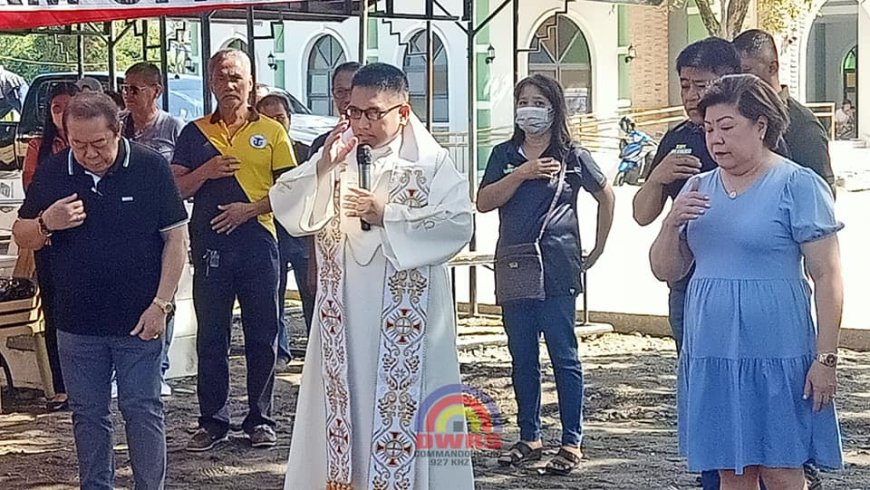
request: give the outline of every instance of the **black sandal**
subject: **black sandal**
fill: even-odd
[[[499,457],[498,461],[499,465],[504,467],[511,466],[518,466],[530,462],[539,461],[542,459],[543,447],[533,449],[526,442],[520,441],[515,443],[508,452]]]
[[[545,468],[546,473],[558,476],[568,476],[572,471],[578,467],[581,461],[581,456],[571,452],[563,448],[561,448],[556,455],[547,464]]]

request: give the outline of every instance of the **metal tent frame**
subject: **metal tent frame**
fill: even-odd
[[[199,14],[178,15],[170,18],[200,20],[200,64],[204,67],[211,56],[211,21],[245,21],[247,28],[247,45],[252,64],[252,74],[256,79],[256,40],[274,39],[276,23],[287,21],[340,22],[356,16],[359,20],[359,43],[358,60],[363,63],[367,60],[369,19],[425,21],[427,41],[426,57],[427,71],[427,128],[433,127],[434,71],[433,22],[452,22],[465,33],[467,40],[467,94],[468,102],[467,139],[467,173],[470,199],[475,202],[478,164],[477,37],[490,23],[508,7],[512,6],[513,21],[512,38],[512,63],[514,85],[519,79],[519,55],[535,50],[519,47],[520,0],[501,0],[497,7],[478,23],[476,0],[463,0],[463,13],[455,16],[438,0],[422,0],[423,13],[400,11],[397,5],[400,1],[406,7],[411,0],[308,0],[293,2],[218,9]],[[103,38],[109,49],[108,69],[110,87],[114,88],[117,79],[114,50],[119,40],[131,32],[142,37],[143,60],[149,60],[149,52],[156,49],[160,53],[158,61],[164,78],[164,86],[168,86],[168,45],[178,40],[178,32],[169,33],[167,17],[158,17],[160,42],[154,45],[148,44],[148,19],[128,19],[119,30],[113,22],[45,28],[29,32],[77,36],[78,73],[82,75],[84,52],[83,39],[91,35]],[[472,315],[477,313],[477,282],[476,267],[471,265],[469,273],[469,302]],[[268,21],[272,23],[269,35],[255,35],[256,21]],[[203,76],[204,112],[212,111],[212,101],[208,94],[207,78]],[[662,0],[598,0],[656,4]],[[476,231],[469,245],[469,250],[475,253],[477,246]],[[567,12],[569,3],[577,0],[562,0],[563,6],[559,13]],[[163,91],[163,107],[168,108],[169,92]],[[476,230],[476,215],[473,220]]]

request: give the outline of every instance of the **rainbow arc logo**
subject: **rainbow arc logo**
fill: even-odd
[[[497,450],[501,448],[501,440],[502,420],[501,413],[493,399],[486,393],[480,389],[463,384],[445,385],[433,392],[424,400],[418,413],[415,426],[417,450]]]

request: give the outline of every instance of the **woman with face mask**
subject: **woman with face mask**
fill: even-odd
[[[515,90],[516,123],[513,138],[493,148],[478,194],[477,209],[483,213],[498,209],[500,224],[496,256],[496,298],[501,307],[512,360],[512,379],[518,406],[519,441],[498,460],[503,466],[518,465],[542,459],[540,408],[541,397],[539,338],[543,332],[554,370],[562,429],[561,448],[546,467],[548,473],[565,476],[577,467],[581,459],[583,380],[575,333],[576,296],[582,291],[581,270],[593,266],[602,253],[613,220],[614,194],[605,177],[588,152],[573,142],[569,131],[564,91],[557,81],[541,75],[535,75],[520,81]],[[582,258],[578,222],[577,199],[581,188],[591,193],[598,203],[598,222],[595,246],[586,258]]]

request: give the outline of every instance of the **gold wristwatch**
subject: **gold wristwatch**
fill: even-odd
[[[170,301],[166,301],[156,297],[152,301],[152,303],[159,307],[166,315],[173,313],[174,309],[174,304]]]
[[[47,238],[51,237],[53,233],[53,230],[50,230],[44,221],[42,212],[40,212],[37,218],[40,233]]]
[[[837,367],[838,359],[838,355],[835,353],[821,353],[817,354],[816,361],[825,366],[833,368]]]

